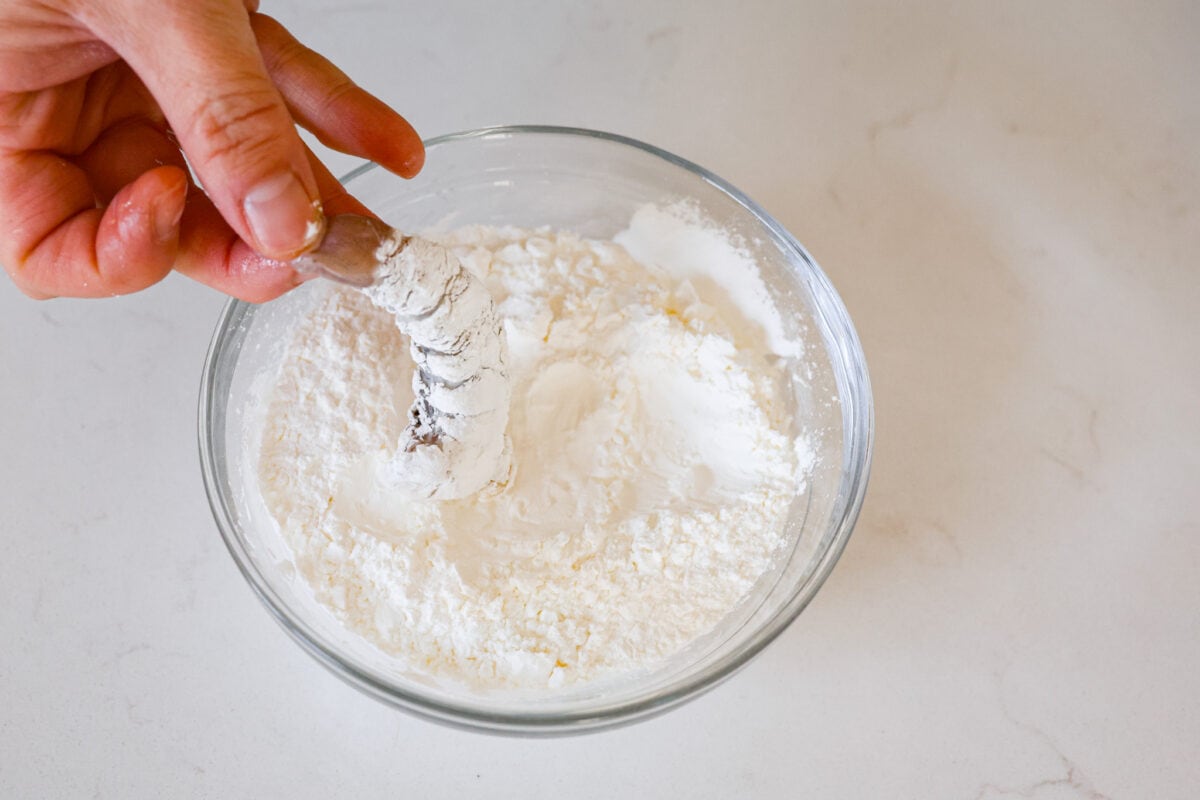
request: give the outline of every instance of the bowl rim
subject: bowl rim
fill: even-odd
[[[578,712],[497,712],[434,699],[363,672],[326,644],[303,620],[292,614],[259,570],[238,535],[226,492],[222,491],[214,456],[216,367],[239,322],[254,309],[253,304],[231,298],[223,308],[205,358],[198,403],[198,441],[203,481],[214,521],[238,569],[269,613],[302,649],[346,683],[383,702],[429,720],[465,729],[531,736],[582,733],[614,727],[655,716],[711,690],[740,670],[780,635],[811,602],[841,556],[857,521],[869,479],[874,439],[874,413],[871,386],[862,347],[842,300],[821,268],[804,247],[769,213],[737,188],[705,168],[661,148],[626,136],[585,128],[536,124],[492,126],[446,134],[425,140],[426,149],[465,140],[537,135],[595,139],[639,150],[692,173],[734,200],[760,222],[789,254],[809,266],[809,278],[821,290],[812,292],[812,301],[829,328],[843,366],[860,391],[838,393],[844,416],[855,424],[843,428],[843,456],[852,469],[842,471],[838,500],[844,504],[838,524],[825,534],[826,545],[809,577],[747,641],[744,647],[683,680],[667,692],[598,709]],[[345,174],[339,181],[344,185],[379,167],[368,161]]]

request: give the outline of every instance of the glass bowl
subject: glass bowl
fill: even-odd
[[[864,356],[844,306],[825,275],[801,245],[771,216],[734,187],[695,164],[644,143],[596,131],[540,126],[512,126],[458,133],[429,140],[427,164],[416,180],[404,181],[368,163],[342,179],[351,191],[390,224],[409,233],[479,223],[563,229],[606,240],[625,228],[639,206],[685,201],[728,232],[757,258],[765,284],[785,319],[786,333],[804,343],[805,355],[787,364],[796,430],[806,431],[818,458],[808,481],[791,506],[788,547],[775,566],[717,628],[657,668],[554,692],[489,694],[451,687],[403,671],[394,660],[342,626],[297,577],[288,551],[254,485],[254,435],[263,404],[257,402],[280,360],[290,327],[311,304],[315,281],[261,307],[233,300],[223,310],[204,366],[199,407],[199,445],[205,486],[218,528],[242,573],[266,607],[299,645],[338,676],[373,697],[430,719],[472,728],[523,734],[569,733],[616,725],[657,714],[692,698],[732,675],[784,630],[813,598],[841,554],[857,517],[867,482],[873,433],[873,408]]]

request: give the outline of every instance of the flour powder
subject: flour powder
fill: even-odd
[[[356,290],[330,286],[309,315],[298,323],[269,397],[258,468],[261,493],[315,596],[350,628],[415,671],[489,688],[565,686],[659,663],[721,622],[782,552],[788,509],[809,468],[793,436],[780,355],[795,355],[752,261],[726,238],[675,211],[647,207],[615,242],[593,241],[560,231],[473,227],[438,237],[491,292],[503,323],[512,391],[508,423],[512,464],[507,484],[464,499],[425,502],[381,489],[379,478],[406,424],[405,413],[413,401],[408,343],[389,316]]]

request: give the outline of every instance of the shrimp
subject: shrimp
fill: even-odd
[[[359,288],[374,304],[394,316],[399,329],[408,336],[415,365],[412,383],[415,399],[396,450],[379,473],[385,487],[415,498],[450,500],[470,496],[490,486],[500,488],[507,482],[511,469],[511,443],[507,434],[511,389],[507,365],[508,351],[502,322],[487,288],[448,250],[429,240],[403,235],[375,219],[348,214],[331,217],[320,247],[292,262],[299,271],[316,273]]]
[[[511,395],[503,323],[485,286],[450,251],[433,242],[415,237],[395,236],[381,244],[381,266],[372,285],[363,290],[373,303],[394,316],[399,330],[408,335],[415,366],[412,385],[416,399],[409,412],[409,422],[384,477],[407,494],[442,500],[466,497],[492,484],[504,484],[510,468],[511,443],[506,433]]]

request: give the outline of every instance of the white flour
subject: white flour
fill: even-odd
[[[467,228],[442,239],[493,294],[507,335],[513,401],[509,418],[513,472],[504,490],[446,502],[412,500],[379,489],[375,479],[405,426],[413,363],[392,318],[356,291],[333,287],[295,331],[267,409],[259,467],[262,494],[313,591],[346,625],[415,671],[486,687],[562,686],[658,663],[719,623],[772,564],[784,543],[787,510],[807,471],[792,437],[782,371],[771,351],[793,352],[751,262],[722,238],[696,240],[694,226],[671,227],[680,218],[653,210],[641,212],[616,245],[545,231]],[[685,276],[742,275],[730,297],[705,303]],[[700,240],[705,264],[686,257]]]

